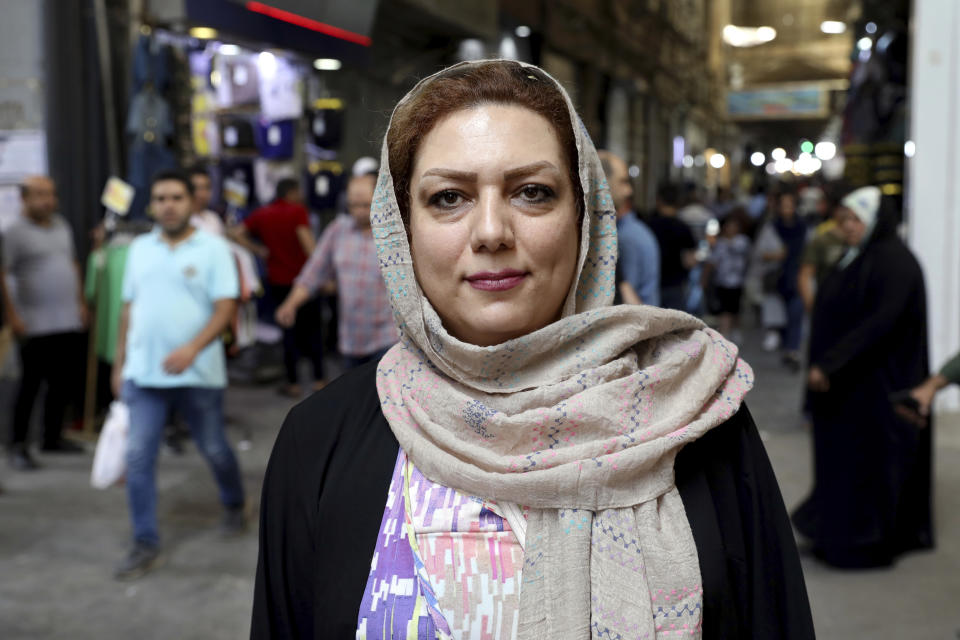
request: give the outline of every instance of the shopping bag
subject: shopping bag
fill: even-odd
[[[125,472],[125,461],[129,423],[129,409],[122,401],[113,401],[110,406],[107,417],[100,434],[95,452],[91,476],[91,485],[95,488],[104,489],[109,487],[121,480]]]

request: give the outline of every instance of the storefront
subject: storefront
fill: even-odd
[[[304,2],[243,3],[226,0],[183,1],[153,0],[146,4],[132,56],[130,97],[124,129],[127,180],[138,189],[131,217],[145,216],[146,188],[155,171],[172,166],[204,166],[213,176],[214,204],[238,219],[257,206],[272,201],[277,182],[286,177],[300,178],[306,186],[309,208],[320,216],[333,211],[343,174],[341,145],[346,109],[344,100],[332,90],[325,76],[337,73],[344,63],[363,64],[371,41],[369,35],[377,2],[369,0],[352,3],[350,9],[331,7],[322,10]]]

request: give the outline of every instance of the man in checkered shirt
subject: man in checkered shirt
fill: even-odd
[[[282,326],[293,325],[297,309],[329,283],[335,282],[338,295],[338,346],[346,369],[380,358],[399,339],[385,285],[380,274],[376,250],[370,224],[370,212],[376,181],[376,172],[352,177],[347,188],[347,206],[350,216],[339,216],[325,229],[317,246],[299,274],[289,295],[276,311],[276,321]]]

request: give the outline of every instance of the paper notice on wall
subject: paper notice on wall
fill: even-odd
[[[21,199],[18,185],[9,185],[0,185],[0,234],[4,233],[9,226],[15,221],[20,214],[21,210]]]
[[[42,130],[0,130],[0,183],[9,184],[19,184],[25,176],[48,173],[45,134]]]

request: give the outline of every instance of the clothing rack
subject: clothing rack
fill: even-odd
[[[129,221],[109,214],[103,223],[109,238],[89,256],[88,260],[102,260],[104,264],[94,265],[93,276],[98,280],[94,289],[92,299],[87,299],[86,290],[83,295],[88,305],[89,312],[86,372],[86,382],[83,407],[83,425],[81,437],[86,440],[94,440],[96,436],[95,422],[96,412],[99,356],[97,352],[99,298],[103,295],[107,285],[106,250],[112,247],[128,246],[136,236],[149,232],[153,225],[153,221]]]

